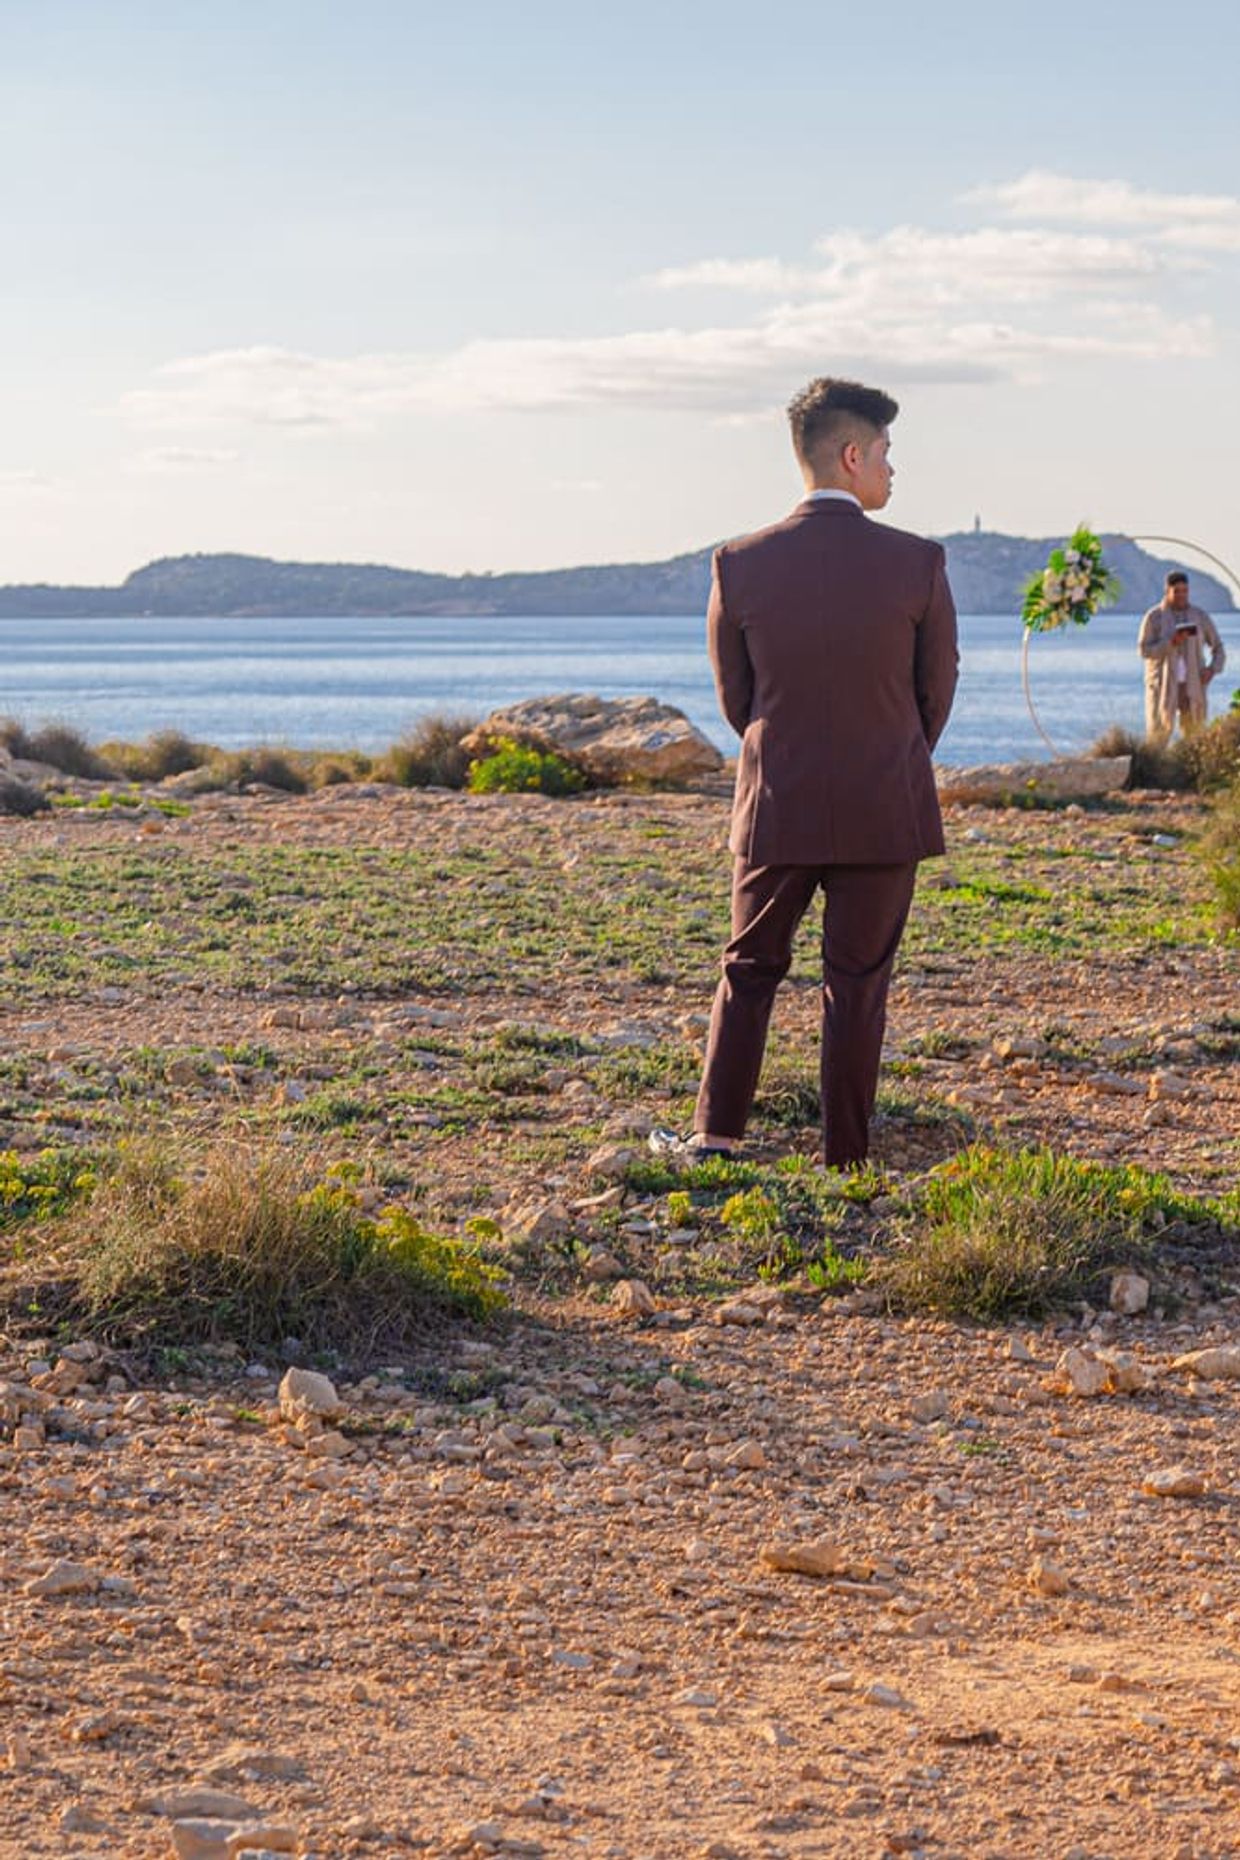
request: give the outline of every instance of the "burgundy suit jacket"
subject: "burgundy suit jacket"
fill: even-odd
[[[722,711],[741,737],[730,848],[753,865],[902,864],[944,852],[944,841],[930,754],[950,715],[958,668],[956,616],[940,544],[870,521],[856,504],[840,499],[807,499],[780,523],[715,551],[708,619],[709,647]]]

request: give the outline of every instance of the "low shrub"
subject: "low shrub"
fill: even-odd
[[[10,716],[0,719],[0,746],[16,759],[25,760],[33,759],[29,734],[20,720]]]
[[[1091,756],[1101,758],[1129,756],[1131,761],[1128,787],[1183,791],[1194,788],[1195,775],[1182,738],[1170,743],[1163,743],[1139,736],[1118,725],[1112,725],[1097,739],[1088,752]]]
[[[202,768],[219,752],[208,745],[195,742],[182,732],[170,729],[153,733],[140,743],[110,742],[100,745],[100,753],[114,769],[131,781],[155,783]]]
[[[46,724],[31,733],[17,719],[7,718],[0,725],[0,744],[16,759],[40,763],[68,776],[88,780],[107,780],[118,772],[94,750],[81,732],[67,724],[55,722]]]
[[[555,752],[510,738],[496,738],[485,755],[470,764],[468,783],[470,791],[476,793],[533,793],[561,797],[580,792],[588,784],[585,773],[569,759]]]
[[[215,786],[235,786],[240,789],[258,785],[298,794],[307,792],[308,780],[292,756],[281,750],[260,744],[252,748],[216,753],[207,766],[205,773]]]
[[[1236,774],[1229,786],[1214,797],[1206,827],[1197,843],[1197,853],[1204,864],[1214,890],[1221,928],[1240,931],[1240,774]]]
[[[41,1272],[57,1274],[62,1306],[99,1333],[136,1346],[233,1341],[248,1350],[275,1346],[292,1334],[309,1347],[351,1350],[396,1345],[418,1335],[437,1314],[491,1315],[503,1304],[497,1271],[482,1260],[475,1244],[433,1233],[402,1209],[366,1216],[349,1170],[319,1175],[296,1157],[229,1144],[196,1159],[158,1141],[124,1147],[85,1207],[50,1227]],[[5,1302],[20,1313],[20,1286],[9,1277]]]
[[[1006,1152],[979,1145],[964,1151],[926,1176],[901,1219],[894,1251],[873,1266],[870,1277],[900,1309],[987,1320],[1020,1314],[1036,1316],[1096,1292],[1106,1274],[1151,1252],[1163,1227],[1175,1217],[1196,1221],[1219,1218],[1218,1208],[1179,1196],[1166,1177],[1133,1168],[1080,1161],[1046,1150]]]
[[[1163,743],[1140,737],[1118,725],[1112,726],[1092,745],[1089,754],[1096,757],[1130,756],[1132,763],[1128,786],[1176,791],[1208,791],[1227,784],[1240,769],[1240,710],[1231,709],[1191,735]]]
[[[30,817],[49,808],[50,803],[40,789],[6,772],[0,771],[0,814],[12,817]]]
[[[335,751],[314,756],[306,770],[309,786],[314,790],[366,780],[372,774],[373,764],[371,758],[358,751]]]
[[[468,780],[471,757],[462,742],[477,728],[477,720],[466,716],[432,715],[420,720],[409,733],[395,742],[378,761],[374,771],[376,778],[408,787],[433,786],[462,789]]]
[[[1207,726],[1187,740],[1185,749],[1193,767],[1197,789],[1206,792],[1225,787],[1240,776],[1240,709],[1232,709],[1212,721]]]

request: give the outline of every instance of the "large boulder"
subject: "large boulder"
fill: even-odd
[[[530,699],[492,713],[468,741],[480,743],[503,735],[536,742],[576,759],[588,773],[604,781],[634,779],[682,784],[719,773],[723,766],[722,752],[677,709],[648,696],[607,700],[592,694],[568,693]]]
[[[1128,780],[1132,760],[1129,756],[1065,758],[1047,762],[986,765],[968,768],[938,768],[935,774],[941,801],[1001,805],[1035,805],[1050,802],[1071,802],[1094,798],[1123,790]]]

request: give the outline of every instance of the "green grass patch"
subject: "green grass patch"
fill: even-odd
[[[1075,1160],[1047,1150],[1010,1152],[975,1145],[932,1171],[918,1187],[900,1217],[895,1248],[873,1267],[870,1277],[900,1309],[990,1321],[1020,1315],[1036,1316],[1096,1294],[1106,1275],[1115,1268],[1149,1259],[1170,1221],[1213,1226],[1240,1240],[1240,1197],[1213,1204],[1177,1194],[1167,1177],[1130,1167]]]
[[[61,1213],[94,1187],[94,1173],[85,1167],[80,1151],[49,1148],[35,1154],[20,1155],[14,1150],[0,1151],[0,1233],[26,1222],[49,1217]]]

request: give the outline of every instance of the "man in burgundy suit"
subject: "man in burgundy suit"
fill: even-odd
[[[716,551],[708,619],[709,646],[722,710],[742,739],[729,844],[734,857],[731,937],[724,952],[690,1150],[730,1152],[743,1134],[758,1081],[773,999],[788,966],[796,928],[819,889],[823,890],[822,1105],[825,1164],[844,1168],[864,1161],[876,1090],[890,976],[910,905],[918,861],[945,851],[930,754],[949,716],[957,678],[956,616],[940,544],[868,520],[890,497],[889,426],[899,409],[886,393],[844,380],[814,379],[789,405],[790,429],[807,492],[786,520]]]

